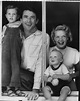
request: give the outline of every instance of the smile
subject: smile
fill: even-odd
[[[64,45],[64,42],[58,42],[58,44],[63,45]]]

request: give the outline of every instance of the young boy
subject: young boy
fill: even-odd
[[[19,17],[18,14],[18,8],[14,6],[10,5],[8,7],[7,5],[6,11],[6,15],[5,13],[6,19],[7,19],[9,23],[5,25],[4,25],[3,29],[2,38],[2,89],[3,95],[13,96],[17,96],[16,95],[20,96],[24,93],[21,92],[19,88],[20,88],[20,77],[19,73],[20,75],[19,69],[20,71],[19,67],[20,69],[20,60],[21,48],[22,44],[21,43],[20,32],[19,27],[21,23],[19,22],[21,21],[17,21]]]
[[[43,78],[46,83],[46,85],[47,86],[43,87],[43,93],[45,98],[50,101],[53,101],[51,97],[51,90],[53,94],[54,95],[60,95],[59,99],[57,100],[60,101],[65,101],[66,98],[69,93],[70,95],[70,89],[68,85],[69,73],[67,69],[63,63],[62,64],[63,60],[63,57],[61,53],[62,52],[60,52],[56,50],[52,50],[54,51],[50,52],[49,57],[49,66],[46,70],[44,74],[44,77]]]

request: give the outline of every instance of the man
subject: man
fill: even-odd
[[[26,9],[23,12],[21,22],[23,27],[23,31],[21,35],[22,35],[23,43],[23,45],[21,53],[22,62],[21,63],[21,88],[22,90],[26,90],[31,91],[32,89],[32,92],[27,95],[28,99],[29,100],[33,100],[37,99],[37,95],[35,94],[38,94],[40,88],[41,80],[41,76],[42,60],[42,33],[41,31],[37,29],[36,24],[38,23],[38,19],[36,14],[34,10],[30,8]],[[49,43],[49,38],[48,34],[46,34],[47,36],[47,46],[46,48],[48,53]]]

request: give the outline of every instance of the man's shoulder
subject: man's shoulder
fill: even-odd
[[[41,30],[37,30],[36,32],[40,34],[44,34]],[[49,36],[48,33],[44,33],[47,35]]]
[[[36,31],[36,35],[44,36],[48,37],[46,38],[49,39],[49,36],[46,32],[45,35],[42,31],[38,30]]]

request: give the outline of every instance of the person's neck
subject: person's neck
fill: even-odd
[[[59,50],[63,55],[64,56],[65,55],[67,50],[67,46],[64,48],[59,48],[57,47]]]
[[[57,70],[60,66],[62,63],[58,63],[60,64],[51,65],[52,70]]]
[[[52,65],[54,68],[57,68],[60,64],[61,63]]]
[[[10,22],[7,24],[12,24],[16,23],[16,21],[14,22]]]
[[[24,29],[25,37],[28,37],[35,32],[36,32],[37,28],[35,26],[33,29],[29,30],[28,31],[25,27]]]
[[[66,50],[67,46],[66,46],[63,48],[59,48],[56,46],[60,51],[62,51]]]

